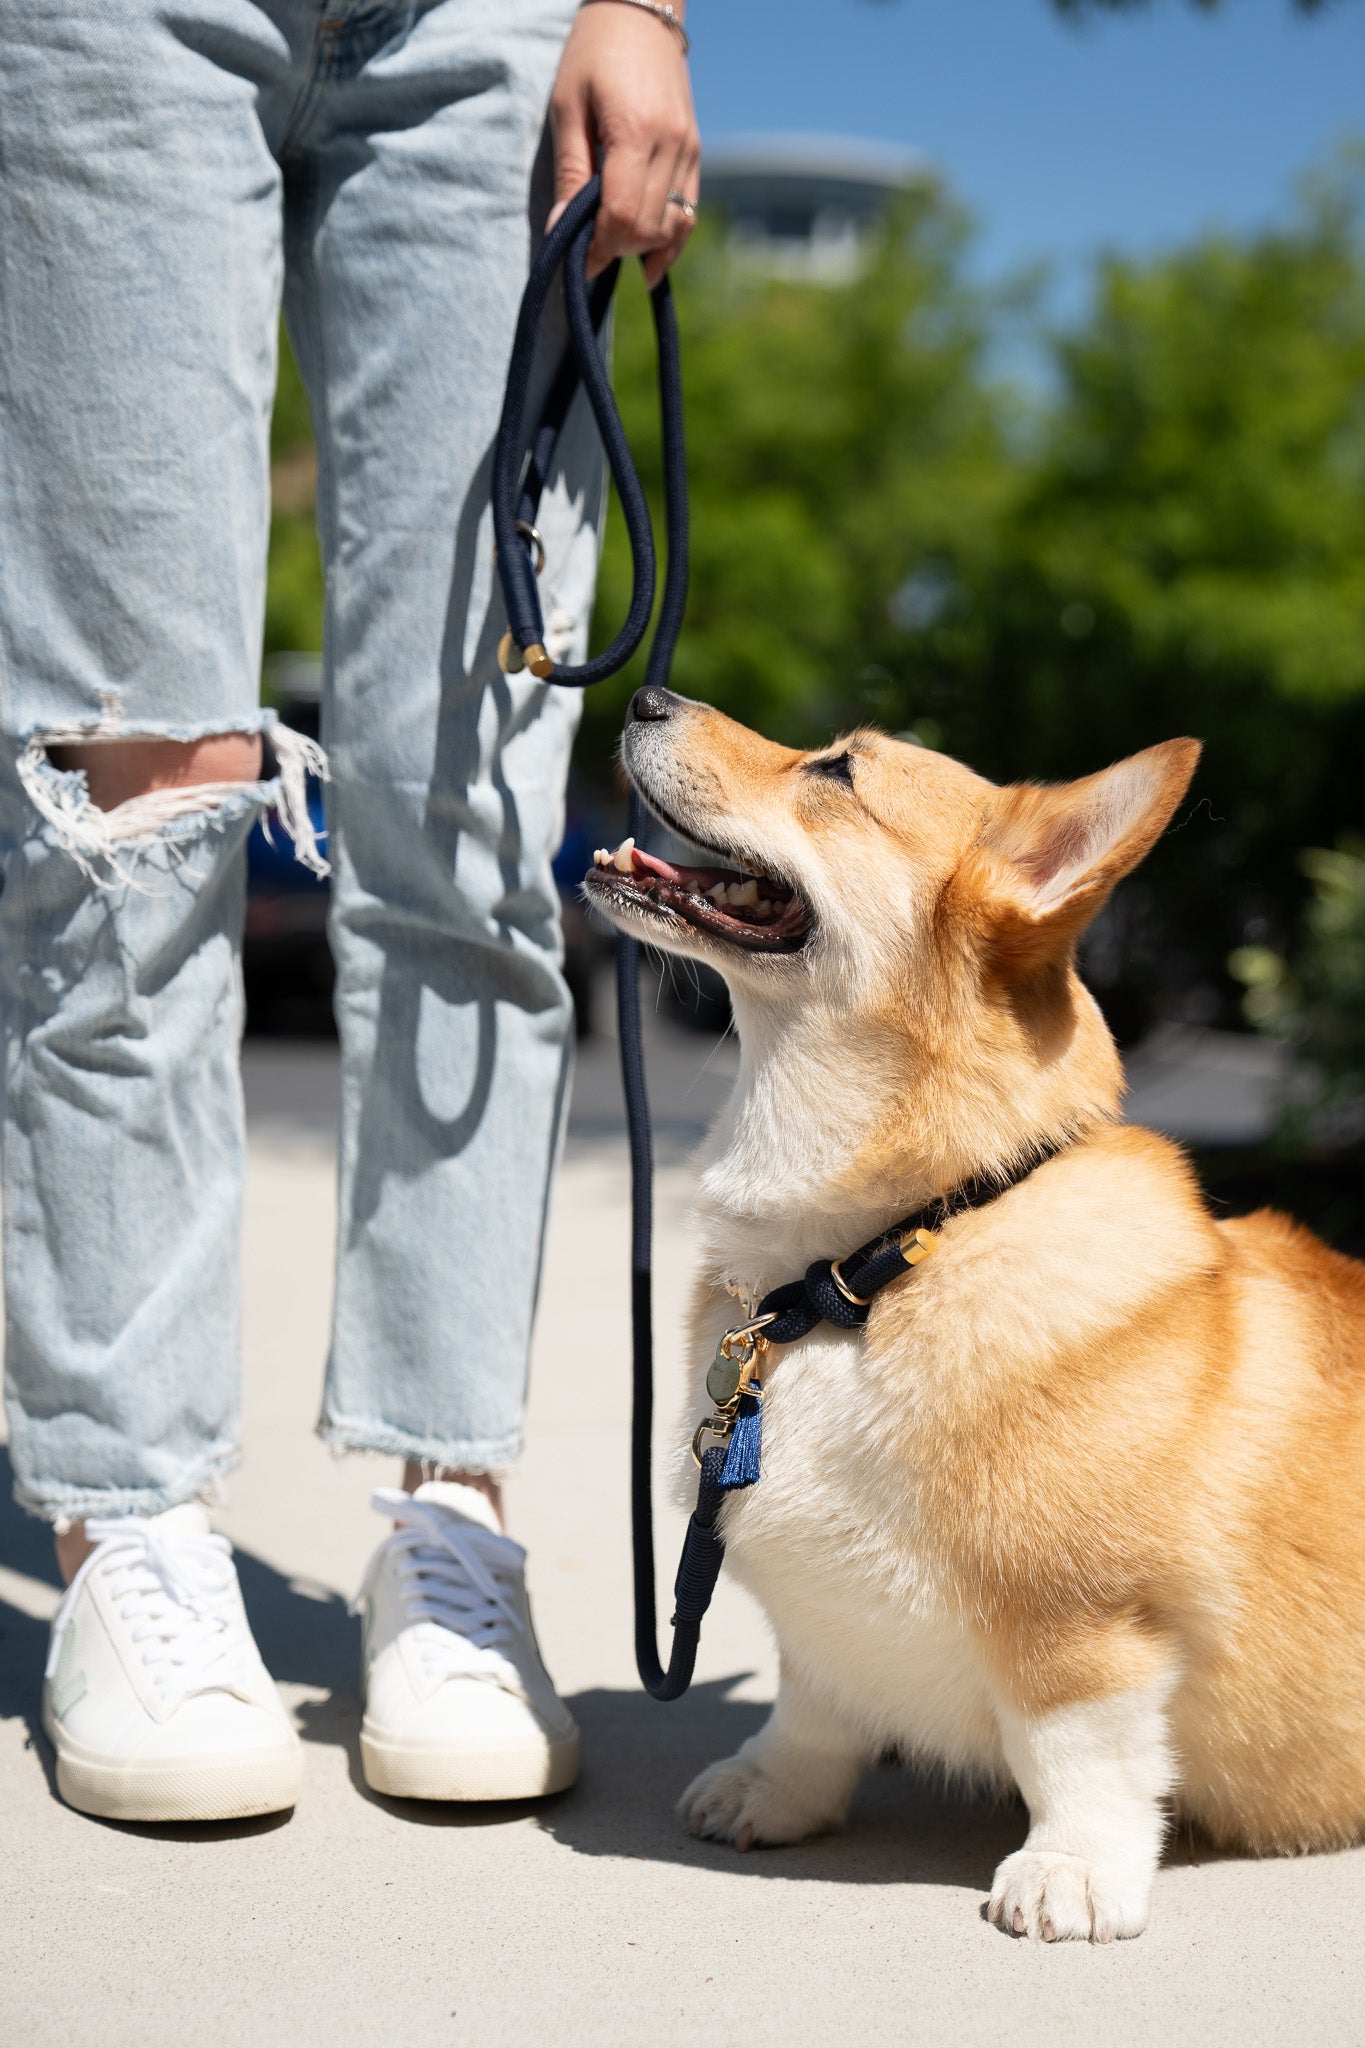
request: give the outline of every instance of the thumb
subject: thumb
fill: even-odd
[[[551,108],[555,169],[555,200],[546,222],[546,233],[553,229],[569,201],[592,178],[595,168],[587,95],[578,95],[566,105]]]

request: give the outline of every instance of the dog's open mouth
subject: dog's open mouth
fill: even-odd
[[[747,949],[787,953],[798,949],[807,935],[809,923],[805,905],[790,886],[759,874],[731,868],[679,866],[641,850],[628,837],[614,852],[599,848],[586,880],[588,889],[632,899],[641,907]]]

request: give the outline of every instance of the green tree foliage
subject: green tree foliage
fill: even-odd
[[[698,235],[675,281],[683,333],[692,518],[692,578],[687,627],[674,670],[677,684],[792,742],[820,740],[835,725],[866,716],[904,722],[905,682],[882,663],[890,652],[905,669],[903,637],[895,626],[896,596],[911,577],[933,586],[938,564],[952,559],[984,572],[989,542],[1019,484],[1006,433],[1010,410],[984,374],[987,327],[982,304],[961,282],[963,223],[936,195],[910,197],[856,282],[843,287],[783,282],[730,255],[718,235]],[[653,503],[659,498],[654,347],[648,309],[629,279],[618,295],[614,377],[621,409]],[[627,606],[630,566],[623,527],[610,520],[596,618],[602,638]],[[589,743],[615,737],[624,704],[643,672],[639,659],[619,682],[590,693]]]
[[[308,400],[282,324],[279,336],[279,371],[271,434],[272,477],[274,501],[269,545],[264,653],[320,651],[322,643],[323,583],[314,512],[315,463]]]
[[[1334,850],[1310,849],[1300,863],[1312,889],[1289,958],[1266,946],[1245,946],[1234,951],[1229,963],[1233,975],[1245,985],[1244,1009],[1252,1025],[1294,1048],[1309,1086],[1290,1103],[1288,1135],[1323,1134],[1333,1141],[1365,1137],[1365,841],[1348,835]]]
[[[1296,854],[1358,821],[1365,713],[1365,276],[1357,189],[1345,174],[1305,197],[1290,224],[1241,241],[1210,236],[1167,258],[1104,264],[1089,314],[1050,344],[1051,382],[1027,403],[987,375],[987,346],[1002,314],[963,284],[961,223],[930,194],[895,222],[863,276],[840,288],[759,277],[715,241],[691,255],[676,284],[684,336],[694,536],[693,598],[676,674],[678,685],[796,743],[869,718],[947,747],[996,777],[1066,777],[1179,731],[1203,736],[1208,746],[1192,816],[1128,892],[1095,957],[1115,1004],[1160,980],[1230,1000],[1221,962],[1239,940],[1282,938],[1303,891]],[[617,384],[634,446],[650,452],[656,437],[651,341],[638,293],[624,291],[617,334]],[[602,766],[636,673],[591,695],[585,766]],[[619,521],[610,522],[598,621],[621,616],[628,573]]]

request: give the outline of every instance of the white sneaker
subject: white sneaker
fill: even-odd
[[[67,1590],[54,1620],[43,1694],[43,1725],[57,1752],[57,1789],[68,1804],[87,1813],[125,1821],[190,1822],[235,1818],[285,1809],[294,1805],[302,1778],[302,1750],[250,1633],[227,1540],[210,1532],[204,1508],[189,1502],[154,1517],[89,1520],[85,1527],[94,1547]]]
[[[372,1559],[355,1606],[363,1615],[361,1764],[369,1787],[388,1796],[436,1800],[508,1800],[559,1792],[575,1782],[578,1765],[578,1731],[545,1670],[534,1634],[524,1580],[525,1551],[499,1531],[491,1505],[477,1489],[455,1482],[427,1482],[410,1495],[392,1488],[375,1490],[373,1507],[398,1525]]]

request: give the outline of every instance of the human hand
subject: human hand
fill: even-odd
[[[580,8],[565,44],[549,106],[555,157],[555,203],[546,226],[552,227],[569,199],[600,169],[603,194],[588,258],[588,276],[595,276],[619,256],[643,254],[646,283],[651,290],[682,251],[695,218],[668,198],[670,189],[683,193],[696,204],[701,149],[686,63],[678,36],[648,11],[611,0],[594,0]],[[682,0],[672,0],[680,17]]]

